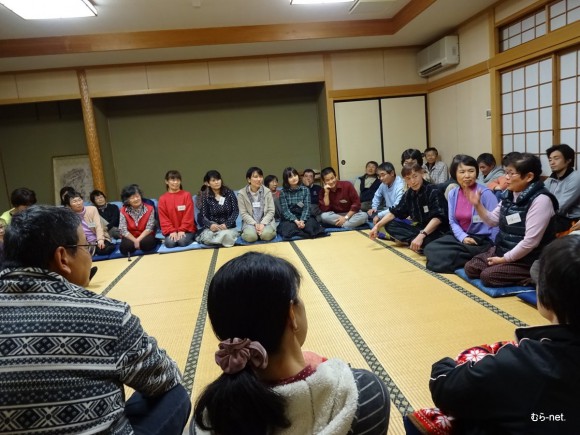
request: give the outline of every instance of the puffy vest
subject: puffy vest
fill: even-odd
[[[359,177],[360,183],[360,201],[363,202],[371,201],[373,198],[375,193],[380,185],[381,181],[377,178],[372,184],[372,185],[367,188],[365,186],[365,182],[366,176],[362,175],[364,176]]]
[[[121,207],[121,212],[125,217],[128,232],[132,234],[136,238],[140,236],[142,232],[146,229],[146,227],[149,217],[154,210],[153,206],[143,202],[143,205],[146,209],[146,213],[140,218],[137,224],[132,217],[126,212],[126,206]]]
[[[534,199],[540,195],[547,195],[551,200],[555,211],[559,208],[557,200],[545,187],[542,181],[536,181],[527,187],[518,197],[514,203],[513,192],[507,190],[502,194],[499,227],[500,230],[496,238],[496,254],[502,257],[509,251],[513,249],[520,241],[524,239],[526,229],[525,224],[528,211]],[[539,257],[542,249],[555,238],[555,224],[554,217],[552,217],[539,245],[521,260],[530,264]],[[507,217],[518,213],[521,220],[508,226]]]

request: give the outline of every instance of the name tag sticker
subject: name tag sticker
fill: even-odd
[[[510,215],[509,214],[506,218],[508,225],[521,222],[521,218],[518,212]]]
[[[298,207],[303,208],[304,206],[303,202],[298,202],[297,205]]]
[[[346,199],[343,199],[339,200],[340,203],[345,204],[348,202]]]
[[[95,228],[96,226],[97,225],[93,222],[90,222],[87,224],[89,228]]]
[[[186,206],[184,205],[178,205],[177,208],[178,211],[184,211],[186,210]]]
[[[477,214],[476,214],[472,216],[472,222],[475,223],[481,223],[482,221],[481,217]]]
[[[428,206],[423,206],[423,209],[424,213],[428,213],[429,211],[429,210]]]
[[[225,202],[225,197],[220,197],[219,201],[218,202],[219,205],[223,206]]]
[[[255,208],[259,208],[261,205],[262,204],[258,201],[256,201],[252,203],[252,206]]]

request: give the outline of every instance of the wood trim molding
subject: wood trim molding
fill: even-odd
[[[576,45],[580,43],[580,21],[566,26],[560,29],[551,32],[546,35],[498,54],[490,60],[490,68],[505,68],[517,64]]]
[[[303,40],[346,37],[362,37],[388,35],[393,35],[437,0],[412,0],[391,19],[321,22],[294,24],[262,25],[191,29],[181,29],[87,35],[75,35],[55,37],[12,39],[0,40],[0,58],[82,53],[197,46]]]
[[[517,20],[522,18],[532,13],[537,12],[544,7],[549,3],[554,0],[540,0],[525,8],[520,10],[513,14],[495,23],[495,26],[498,28]]]
[[[329,98],[336,100],[350,100],[376,98],[385,97],[409,95],[420,94],[427,94],[427,84],[415,84],[413,85],[408,85],[372,88],[354,89],[329,91],[328,94]]]
[[[484,61],[441,78],[428,83],[427,88],[428,92],[434,92],[472,79],[489,73],[488,61]]]

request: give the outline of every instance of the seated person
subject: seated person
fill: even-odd
[[[313,238],[325,235],[324,230],[315,218],[311,216],[310,209],[310,194],[307,188],[301,185],[300,179],[297,169],[290,167],[286,167],[283,172],[283,189],[281,193],[280,200],[282,211],[282,218],[278,227],[279,234],[286,240],[296,237],[307,238]]]
[[[115,245],[111,243],[109,235],[104,229],[101,223],[101,217],[96,207],[92,206],[85,206],[82,195],[78,192],[66,193],[64,196],[63,201],[70,209],[78,215],[81,220],[81,225],[86,238],[90,245],[95,245],[95,255],[110,255],[115,249]]]
[[[396,175],[395,169],[392,163],[388,162],[383,162],[378,168],[377,173],[381,182],[381,184],[373,196],[371,208],[368,212],[368,216],[373,217],[373,223],[376,224],[382,217],[388,213],[388,209],[397,205],[404,194],[405,188],[405,184],[402,178]],[[379,212],[379,207],[384,203],[386,208],[380,211]]]
[[[505,178],[505,169],[501,166],[497,166],[495,158],[491,153],[482,153],[477,157],[477,161],[479,168],[479,173],[477,181],[478,183],[487,185],[490,189],[504,191],[507,187],[507,181]]]
[[[476,182],[478,174],[478,164],[473,157],[465,155],[456,155],[450,168],[454,179],[458,182],[459,186],[450,191],[448,198],[448,215],[452,234],[445,235],[426,246],[424,252],[427,260],[426,267],[430,270],[442,273],[452,273],[457,269],[461,268],[476,255],[486,251],[492,246],[497,232],[497,228],[492,228],[483,222],[477,213],[473,205],[469,202],[468,197],[473,190],[478,189],[481,193],[481,202],[486,210],[491,211],[496,207],[498,202],[493,192],[484,185]]]
[[[552,173],[544,182],[545,186],[558,200],[559,208],[556,215],[555,222],[555,230],[558,235],[565,235],[573,231],[580,229],[580,175],[574,168],[575,151],[569,146],[565,144],[551,146],[546,151]]]
[[[167,192],[159,197],[158,209],[161,231],[165,238],[164,244],[168,248],[173,248],[177,246],[184,247],[189,245],[193,242],[196,229],[194,219],[194,210],[192,197],[191,193],[182,189],[182,178],[180,172],[176,170],[169,170],[165,176],[165,181]]]
[[[434,403],[441,411],[454,419],[451,423],[451,433],[488,434],[577,434],[580,421],[578,411],[580,404],[578,368],[580,364],[580,265],[580,237],[569,236],[556,240],[545,248],[540,261],[540,277],[537,290],[538,311],[549,323],[541,326],[518,328],[515,332],[517,342],[491,347],[489,354],[484,356],[481,345],[464,352],[468,358],[460,358],[458,363],[450,358],[445,358],[433,364],[429,385]]]
[[[76,190],[75,188],[71,186],[65,186],[60,189],[59,196],[61,201],[60,205],[65,206],[67,205],[65,199],[65,197],[68,193],[69,195],[77,191]]]
[[[422,167],[422,171],[423,177],[425,181],[429,181],[429,175],[426,169],[423,168],[423,154],[417,149],[409,148],[402,152],[401,158],[401,163],[402,167],[407,166],[413,166],[415,163]]]
[[[7,225],[10,225],[12,217],[17,213],[18,213],[30,206],[36,204],[37,201],[35,193],[33,190],[26,188],[18,188],[11,192],[11,197],[10,197],[12,208],[6,211],[1,215],[0,214],[0,219],[3,219]]]
[[[365,167],[365,174],[357,178],[354,182],[354,186],[360,199],[361,205],[361,211],[366,212],[371,209],[373,196],[381,184],[377,173],[378,163],[375,161],[368,161]]]
[[[127,303],[114,300],[87,290],[92,259],[80,218],[67,207],[33,206],[15,216],[5,238],[5,268],[0,273],[0,318],[11,320],[0,322],[0,342],[14,344],[8,353],[3,350],[0,388],[3,392],[1,402],[0,432],[28,434],[138,434],[181,435],[191,408],[189,394],[181,384],[181,375],[176,364],[158,345],[157,341],[146,333]],[[126,387],[136,391],[126,400]]]
[[[280,203],[279,199],[280,195],[280,191],[278,190],[278,186],[279,182],[277,176],[273,175],[269,175],[265,177],[264,182],[265,187],[269,189],[272,195],[274,203],[275,209],[275,220],[278,221],[282,218],[282,212]]]
[[[477,189],[467,198],[475,207],[483,222],[490,226],[499,226],[499,231],[496,237],[495,246],[483,253],[476,256],[465,264],[465,272],[470,279],[479,278],[485,286],[497,287],[526,284],[530,279],[530,266],[538,258],[543,247],[555,238],[554,218],[558,205],[557,200],[545,187],[540,178],[542,171],[541,161],[537,156],[526,153],[512,155],[507,163],[506,174],[508,181],[508,189],[503,193],[500,203],[492,212],[487,211],[481,202],[481,192]]]
[[[360,200],[353,185],[349,182],[345,181],[339,181],[333,168],[327,167],[320,172],[324,183],[324,191],[319,200],[319,207],[322,213],[321,216],[322,223],[329,226],[333,226],[345,228],[355,228],[367,223],[367,214],[360,211]]]
[[[429,177],[429,181],[434,184],[438,184],[445,183],[449,178],[449,171],[447,165],[443,162],[438,159],[438,150],[434,147],[428,147],[424,152],[426,162],[423,166],[423,168],[427,173]]]
[[[275,212],[275,208],[273,198],[270,190],[263,185],[263,171],[257,167],[252,167],[247,170],[246,174],[247,186],[239,191],[237,199],[240,215],[242,219],[242,239],[247,242],[255,242],[259,239],[265,241],[270,241],[276,237],[276,232],[274,216]]]
[[[157,241],[155,238],[155,230],[156,232],[154,213],[154,207],[142,201],[143,193],[137,184],[132,184],[123,188],[120,196],[123,203],[120,213],[119,231],[122,238],[120,246],[120,252],[124,255],[129,255],[133,253],[137,250],[141,250],[146,252],[154,250],[157,246]]]
[[[200,243],[228,247],[233,247],[239,234],[236,226],[236,221],[239,214],[238,203],[235,193],[223,184],[221,174],[215,170],[210,170],[205,175],[200,199],[201,205],[200,213],[201,217],[200,227],[201,231],[196,240]]]
[[[361,369],[352,369],[347,363],[337,359],[328,359],[301,349],[306,339],[308,324],[303,300],[299,297],[300,275],[293,265],[284,259],[257,252],[250,252],[226,262],[216,273],[210,283],[208,294],[208,315],[214,332],[220,342],[214,358],[223,373],[201,393],[195,407],[190,433],[223,435],[293,433],[302,435],[318,433],[379,435],[387,433],[390,410],[389,392],[383,383],[374,373]]]
[[[310,200],[310,207],[311,215],[318,220],[321,213],[320,209],[318,205],[319,201],[320,193],[322,191],[322,187],[317,183],[315,183],[315,173],[313,169],[305,169],[303,172],[302,181],[302,185],[307,188],[310,192],[311,197]]]
[[[119,208],[114,204],[108,202],[105,194],[99,190],[93,190],[90,194],[90,199],[94,206],[96,206],[100,215],[107,223],[107,231],[111,238],[120,239],[119,228],[118,230],[119,225],[120,213]]]
[[[398,242],[409,244],[411,249],[416,252],[421,252],[429,243],[442,236],[448,230],[447,203],[441,191],[436,185],[426,182],[423,178],[423,168],[417,162],[411,166],[405,165],[400,173],[409,187],[398,204],[390,208],[388,213],[374,225],[370,233],[370,238],[375,239],[378,235],[379,229],[384,226],[389,238]],[[410,219],[409,223],[406,218]]]

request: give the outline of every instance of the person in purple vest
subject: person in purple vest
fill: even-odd
[[[154,207],[143,202],[142,198],[143,194],[140,188],[137,184],[132,184],[124,188],[120,194],[123,205],[120,211],[119,231],[122,238],[120,246],[120,251],[124,256],[132,253],[139,249],[143,251],[151,251],[155,249],[157,245],[157,241],[155,238],[155,228]]]

